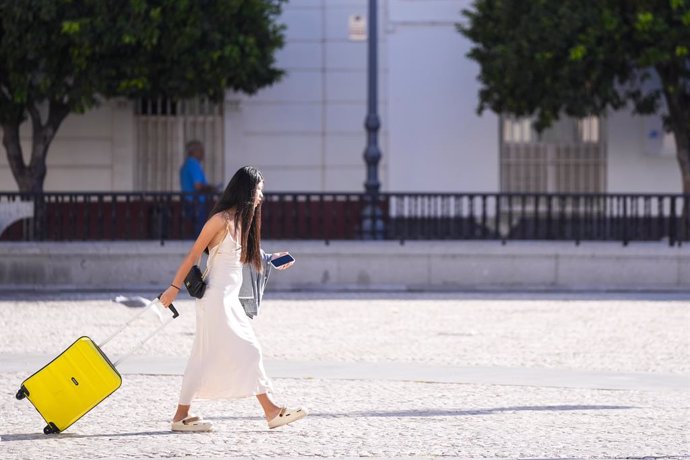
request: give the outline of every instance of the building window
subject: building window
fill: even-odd
[[[503,121],[503,138],[505,142],[516,143],[527,143],[532,141],[533,133],[531,120],[527,119],[523,119],[505,118]]]
[[[500,166],[501,192],[524,193],[603,193],[606,189],[606,152],[601,119],[594,116],[581,119],[563,118],[542,133],[536,133],[531,119],[503,116],[500,121],[501,126]]]
[[[578,120],[577,123],[579,137],[579,141],[583,143],[591,142],[592,143],[599,143],[599,118],[595,116],[591,116],[586,118]]]
[[[167,98],[154,99],[148,98],[143,98],[137,101],[137,105],[136,110],[138,115],[148,115],[152,116],[157,115],[162,115],[173,116],[177,115],[177,108],[178,102],[175,100]]]
[[[204,166],[208,181],[212,184],[218,184],[224,180],[223,112],[221,106],[202,98],[187,100],[160,99],[142,99],[137,102],[136,113],[137,150],[136,154],[134,181],[136,190],[147,191],[180,191],[179,169],[185,158],[185,144],[191,140],[199,140],[204,144],[205,150]]]

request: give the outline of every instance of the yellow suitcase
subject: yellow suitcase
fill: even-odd
[[[62,432],[82,417],[120,387],[123,379],[115,367],[129,355],[122,357],[114,365],[97,344],[90,337],[82,336],[57,357],[23,382],[16,396],[17,400],[27,398],[41,415],[47,423],[43,431],[47,434]],[[101,344],[101,346],[112,339],[147,310],[154,307],[156,303],[152,302],[148,308],[133,318],[121,329]],[[167,321],[137,345],[134,350],[142,345],[170,322]],[[170,321],[180,315],[171,304],[172,317]]]

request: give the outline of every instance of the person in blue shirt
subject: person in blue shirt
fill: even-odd
[[[186,144],[186,158],[180,169],[180,179],[181,189],[186,195],[184,201],[184,210],[185,218],[193,220],[194,237],[198,236],[206,220],[207,209],[206,202],[206,194],[215,193],[216,189],[211,185],[209,185],[205,175],[202,163],[204,156],[204,148],[202,143],[197,140],[192,140]]]

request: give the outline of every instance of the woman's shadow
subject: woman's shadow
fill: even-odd
[[[477,416],[511,412],[552,411],[556,412],[567,411],[617,410],[635,409],[635,406],[593,405],[550,405],[548,406],[518,406],[468,410],[454,409],[416,409],[389,411],[364,411],[342,412],[313,412],[309,414],[308,418],[322,417],[326,418],[349,417],[407,417],[411,418],[420,417],[424,417]],[[249,420],[258,420],[263,418],[259,417],[222,416],[220,417],[208,417],[218,420],[234,420],[238,419]]]

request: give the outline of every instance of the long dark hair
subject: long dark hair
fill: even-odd
[[[218,201],[210,212],[209,218],[218,213],[234,208],[234,216],[230,216],[234,219],[235,230],[240,224],[241,232],[241,255],[240,259],[242,263],[249,263],[259,272],[263,271],[260,249],[261,221],[261,203],[255,207],[254,205],[259,184],[263,181],[263,176],[257,168],[250,166],[244,166],[234,174]]]

